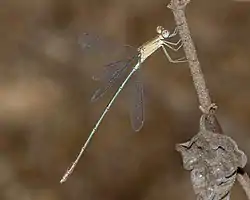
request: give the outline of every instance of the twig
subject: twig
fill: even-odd
[[[211,101],[208,90],[206,86],[205,82],[198,58],[197,57],[196,50],[193,43],[188,26],[185,15],[185,9],[186,5],[191,1],[189,0],[171,0],[171,2],[168,6],[173,12],[175,18],[176,24],[178,27],[179,34],[181,38],[183,43],[183,47],[186,54],[186,57],[189,63],[189,67],[192,75],[193,81],[198,97],[200,104],[205,110],[209,110],[211,103]]]
[[[211,116],[211,109],[216,110],[215,104],[212,104],[208,89],[207,89],[205,81],[200,65],[197,55],[196,50],[194,46],[188,26],[185,14],[185,10],[186,6],[191,0],[172,0],[168,6],[173,12],[178,29],[180,37],[183,43],[183,47],[189,64],[190,71],[192,76],[194,85],[197,93],[201,111],[205,114],[207,114],[210,125],[212,130],[221,130],[220,133],[223,133],[214,112]],[[250,179],[244,169],[240,169],[237,175],[237,179],[240,184],[244,190],[249,200],[250,198]]]
[[[249,189],[250,183],[250,179],[248,175],[244,170],[245,169],[239,168],[237,175],[237,179],[240,184],[244,190],[249,200],[250,198],[250,187]]]

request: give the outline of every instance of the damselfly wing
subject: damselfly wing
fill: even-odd
[[[135,71],[134,77],[132,79],[133,81],[133,86],[129,88],[131,93],[130,98],[131,102],[130,103],[131,108],[130,109],[130,115],[131,123],[133,130],[138,131],[140,131],[143,126],[144,120],[145,120],[144,106],[144,101],[143,84],[141,80],[140,73],[139,69],[136,73]],[[133,79],[134,78],[134,81]]]
[[[115,86],[119,85],[126,78],[128,74],[132,69],[140,60],[140,56],[139,52],[135,48],[128,46],[121,47],[126,49],[123,53],[124,59],[109,63],[103,66],[102,73],[98,76],[93,76],[93,79],[99,81],[101,85],[94,93],[91,99],[92,103],[98,100],[106,94],[110,90]],[[131,106],[131,109],[135,109],[130,111],[131,115],[130,116],[131,121],[131,125],[134,131],[138,131],[142,128],[143,120],[144,120],[143,115],[143,106],[139,106],[143,101],[143,94],[141,89],[143,84],[134,78],[132,84],[130,84],[130,87],[133,87],[133,94],[136,97],[130,97],[134,99],[133,102],[134,105]],[[104,48],[107,43],[97,36],[93,37],[86,33],[79,39],[81,47],[86,50],[93,48],[98,48],[98,52],[102,48]],[[133,52],[133,55],[130,53]],[[135,93],[139,92],[140,94]],[[138,100],[138,102],[135,101]]]

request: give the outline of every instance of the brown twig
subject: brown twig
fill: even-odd
[[[248,175],[244,170],[245,169],[239,168],[237,175],[237,179],[240,184],[244,190],[249,200],[250,198],[250,187],[249,189],[250,183],[250,179]]]
[[[208,89],[207,89],[205,81],[200,65],[197,55],[195,47],[193,42],[191,36],[188,26],[185,14],[185,10],[186,6],[191,0],[172,0],[168,6],[173,12],[176,23],[179,33],[181,39],[183,43],[183,47],[188,61],[190,70],[193,80],[194,85],[197,93],[201,111],[208,116],[208,119],[212,130],[221,130],[220,133],[223,133],[214,112],[211,116],[211,108],[213,109],[215,106],[215,104],[212,104]],[[250,178],[244,170],[245,169],[241,169],[237,174],[237,179],[240,184],[244,190],[249,200],[250,198]]]
[[[187,4],[188,4],[190,0],[171,0],[171,2],[168,6],[173,12],[175,18],[176,24],[178,27],[179,34],[181,38],[183,43],[183,47],[186,54],[186,57],[189,63],[189,67],[192,75],[193,81],[198,97],[200,104],[203,108],[205,110],[209,110],[211,103],[211,101],[208,90],[206,86],[205,82],[198,58],[197,57],[196,50],[193,43],[188,26],[185,15],[185,8]]]

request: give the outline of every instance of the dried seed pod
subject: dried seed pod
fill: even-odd
[[[180,152],[182,156],[184,168],[191,171],[191,179],[193,187],[198,199],[208,200],[213,199],[213,200],[228,199],[230,198],[230,191],[232,187],[235,180],[237,174],[237,170],[239,167],[243,168],[246,164],[247,160],[246,156],[238,147],[235,141],[229,137],[225,135],[214,133],[210,131],[204,129],[204,124],[201,117],[201,123],[200,132],[196,135],[189,141],[181,144],[176,145],[176,150]]]

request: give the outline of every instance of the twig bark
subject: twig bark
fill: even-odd
[[[194,85],[197,93],[201,111],[207,116],[207,124],[212,131],[216,130],[215,132],[223,133],[219,123],[215,115],[215,111],[217,107],[212,103],[210,98],[208,89],[207,89],[203,73],[202,72],[194,44],[192,40],[190,32],[188,26],[185,14],[185,10],[186,6],[191,0],[172,0],[168,6],[173,12],[176,23],[179,33],[181,39],[183,43],[183,47],[188,61],[190,70],[193,80]],[[240,169],[237,175],[237,179],[240,184],[244,190],[249,200],[250,200],[250,179],[244,169]],[[212,108],[213,112],[210,112]]]
[[[237,180],[240,184],[244,190],[248,198],[249,200],[250,198],[250,179],[248,175],[244,170],[245,169],[241,169],[241,167],[238,171],[237,176]]]
[[[189,0],[172,0],[170,4],[168,6],[173,12],[175,18],[176,24],[178,27],[179,34],[181,38],[183,43],[183,47],[186,54],[186,57],[189,63],[189,67],[192,75],[193,81],[198,97],[199,102],[203,109],[208,110],[209,110],[211,104],[211,100],[209,94],[203,75],[197,55],[196,50],[193,43],[188,26],[185,15],[185,9],[186,5],[191,1]]]

